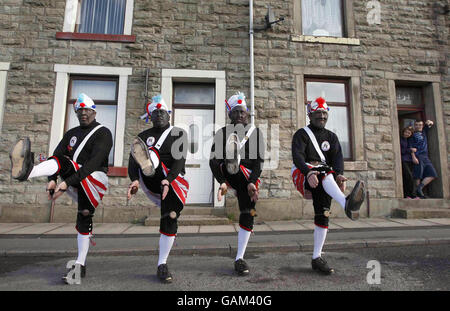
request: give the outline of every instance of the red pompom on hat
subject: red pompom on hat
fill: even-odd
[[[227,111],[230,112],[237,106],[240,105],[244,106],[244,108],[248,110],[246,105],[245,96],[243,93],[239,92],[238,93],[232,96],[227,100],[225,100]]]
[[[90,97],[83,93],[80,93],[78,96],[76,101],[73,106],[74,107],[74,111],[76,112],[80,109],[85,108],[91,109],[95,111],[96,110],[96,106],[94,102]]]
[[[159,109],[166,110],[169,114],[170,112],[166,104],[161,95],[157,95],[152,98],[152,102],[148,102],[146,106],[146,112],[148,112],[144,115],[140,117],[142,118],[146,118],[148,122],[148,118],[152,115],[151,114],[155,109]]]
[[[324,98],[320,97],[318,97],[312,102],[307,104],[307,110],[308,114],[318,111],[323,111],[327,112],[330,110]]]

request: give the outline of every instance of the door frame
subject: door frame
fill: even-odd
[[[226,109],[224,104],[226,97],[226,78],[225,71],[202,70],[180,69],[162,69],[161,74],[161,94],[170,110],[173,110],[173,82],[198,82],[215,83],[215,107],[214,109],[215,131],[226,125]],[[214,191],[213,195],[214,199],[214,207],[224,207],[225,200],[218,202],[216,194],[219,188],[219,184],[214,178]]]
[[[441,79],[439,75],[400,74],[387,72],[385,75],[387,81],[389,92],[389,98],[391,113],[391,122],[393,135],[392,139],[395,161],[394,166],[396,187],[395,188],[396,198],[403,198],[403,187],[401,167],[401,159],[399,127],[396,98],[396,85],[413,85],[422,86],[424,97],[428,100],[424,108],[425,114],[428,118],[435,118],[435,123],[433,130],[437,132],[433,136],[433,144],[436,148],[436,155],[437,161],[433,163],[437,172],[440,177],[435,182],[442,190],[442,197],[445,199],[450,199],[449,181],[448,177],[449,173],[447,161],[447,142],[445,130],[440,89]]]

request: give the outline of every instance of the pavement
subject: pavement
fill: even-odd
[[[339,249],[436,244],[450,244],[450,218],[416,219],[376,218],[366,218],[356,221],[340,218],[331,218],[325,249]],[[76,256],[76,231],[73,223],[0,223],[0,256]],[[90,247],[89,255],[145,255],[158,253],[159,227],[127,223],[94,223],[94,240],[96,245]],[[255,224],[254,231],[247,248],[247,253],[256,252],[311,252],[313,247],[313,234],[314,225],[312,220],[291,220],[287,221],[266,221]],[[226,225],[209,225],[179,226],[176,241],[170,254],[195,255],[232,255],[236,251],[238,223]]]

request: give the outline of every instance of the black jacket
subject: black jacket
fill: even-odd
[[[241,160],[240,164],[253,171],[252,172],[249,177],[248,183],[255,183],[261,174],[264,160],[265,145],[264,138],[261,132],[257,127],[255,129],[245,144],[240,154],[241,156]],[[226,152],[225,146],[228,138],[232,133],[237,133],[240,141],[242,141],[249,128],[249,124],[245,129],[241,126],[241,130],[237,130],[234,125],[230,124],[220,129],[216,132],[211,150],[210,167],[215,178],[221,185],[226,180],[219,166],[224,163]]]
[[[107,173],[108,169],[108,157],[113,144],[112,134],[109,129],[103,126],[96,131],[89,139],[80,153],[76,162],[82,166],[77,172],[65,179],[66,185],[71,186],[80,183],[82,180],[95,171],[102,171]],[[54,156],[59,157],[67,156],[72,160],[76,150],[83,140],[99,123],[94,120],[92,123],[85,127],[78,126],[67,131],[53,153]],[[57,174],[49,177],[49,180],[57,180]],[[76,142],[73,146],[73,144],[76,138]]]
[[[159,150],[160,161],[163,162],[170,171],[166,178],[170,183],[181,173],[185,174],[185,165],[188,145],[186,132],[180,128],[174,127],[166,138]],[[151,137],[153,137],[153,146],[157,143],[162,133],[171,125],[168,125],[163,128],[157,128],[153,127],[142,132],[138,135],[145,143]],[[128,174],[131,180],[132,181],[139,180],[139,172],[140,168],[130,153],[128,169]],[[177,150],[176,154],[172,153],[173,144],[177,144],[173,147]]]
[[[300,169],[301,173],[306,176],[310,170],[306,164],[306,162],[316,161],[321,162],[321,159],[309,137],[305,130],[301,127],[294,135],[292,142],[292,155],[295,166]],[[336,134],[326,129],[319,129],[310,124],[309,126],[317,141],[320,148],[326,140],[329,144],[329,150],[326,151],[322,149],[322,153],[324,154],[326,160],[326,164],[331,167],[338,175],[343,174],[344,166],[342,150],[338,138]]]

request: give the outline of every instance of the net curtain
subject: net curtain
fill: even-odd
[[[343,34],[342,29],[342,0],[302,0],[302,19],[303,35],[326,36],[342,37]]]
[[[126,5],[126,0],[80,0],[81,4],[79,20],[78,33],[115,34],[123,34],[125,9]]]

